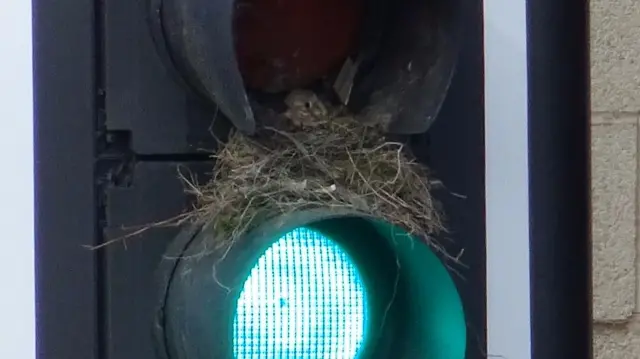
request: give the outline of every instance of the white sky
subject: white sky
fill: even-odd
[[[32,79],[31,0],[0,0],[0,86],[0,264],[0,358],[13,359],[35,359],[34,244],[33,183],[33,138]]]

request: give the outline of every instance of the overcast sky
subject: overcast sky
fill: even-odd
[[[33,148],[31,30],[31,0],[0,0],[0,94],[0,267],[0,358],[13,359],[35,359],[34,286],[34,272],[33,249],[34,245],[33,222]]]

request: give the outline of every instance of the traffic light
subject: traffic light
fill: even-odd
[[[64,1],[53,4],[35,1],[35,21],[38,352],[41,358],[87,359],[311,358],[417,358],[456,359],[495,356],[551,359],[590,356],[589,242],[588,237],[588,139],[585,4],[503,2],[504,9],[489,1],[357,1],[228,0]],[[410,149],[413,159],[443,184],[432,191],[446,217],[446,229],[432,240],[390,221],[384,213],[371,213],[355,207],[307,206],[298,211],[262,213],[249,229],[220,239],[212,220],[174,221],[198,204],[187,187],[198,189],[215,175],[215,154],[233,134],[258,139],[267,119],[286,105],[288,92],[302,87],[318,93],[326,101],[346,108],[357,121],[377,113],[383,116],[385,137]]]
[[[208,249],[217,235],[214,224],[206,223],[179,245],[166,274],[166,292],[162,293],[156,322],[158,342],[167,358],[191,358],[207,352],[210,357],[264,358],[367,357],[404,357],[463,358],[466,345],[466,324],[460,296],[444,265],[421,241],[375,217],[369,218],[356,211],[339,214],[329,202],[314,209],[278,215],[246,233],[224,250]],[[325,89],[356,114],[365,113],[388,117],[388,132],[396,134],[423,133],[435,118],[448,87],[455,66],[459,44],[460,10],[453,2],[432,3],[416,1],[394,2],[270,2],[266,1],[216,2],[163,0],[152,2],[151,28],[159,58],[185,86],[227,118],[238,129],[252,136],[266,116],[265,108],[287,92],[319,82],[331,83]],[[313,131],[312,136],[323,137],[332,134]],[[209,253],[198,260],[183,259],[198,257],[198,253]],[[184,332],[197,333],[184,340]],[[212,186],[221,186],[218,176]],[[342,190],[350,186],[338,183]]]
[[[165,284],[156,325],[158,338],[168,358],[217,357],[252,358],[258,357],[281,358],[351,357],[385,358],[390,356],[411,358],[422,354],[437,358],[464,357],[466,341],[466,325],[462,304],[454,283],[442,263],[426,246],[420,245],[405,232],[372,218],[363,218],[354,213],[323,210],[314,212],[300,212],[288,217],[285,223],[279,218],[264,222],[220,255],[203,255],[214,233],[211,227],[182,233],[173,245],[171,257],[181,259],[164,263]]]

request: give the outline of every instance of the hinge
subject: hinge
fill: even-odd
[[[98,153],[96,167],[97,176],[96,174],[97,185],[102,188],[123,187],[125,188],[131,186],[133,179],[133,173],[135,165],[135,155],[131,148],[131,135],[130,131],[113,130],[115,131],[104,131],[100,136],[102,137],[100,142],[102,145]]]

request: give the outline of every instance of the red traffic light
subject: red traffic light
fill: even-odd
[[[236,127],[246,133],[253,134],[260,116],[255,110],[255,105],[260,102],[257,92],[278,92],[314,85],[336,94],[352,113],[366,118],[370,113],[389,120],[389,132],[397,134],[413,134],[425,132],[436,118],[448,89],[457,60],[461,26],[459,0],[342,0],[310,0],[302,2],[289,0],[151,0],[151,25],[159,53],[185,84],[206,101],[214,106]],[[321,77],[329,81],[318,82]]]
[[[235,47],[240,71],[246,86],[251,89],[272,92],[289,91],[312,83],[340,67],[357,45],[359,32],[363,17],[364,0],[240,0],[235,4],[234,21]]]

